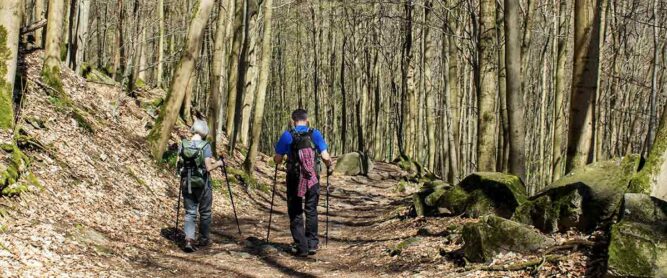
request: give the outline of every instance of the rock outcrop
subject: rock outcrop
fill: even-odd
[[[608,275],[614,277],[667,277],[667,202],[644,194],[625,194],[621,215],[621,221],[613,225],[611,231],[611,240],[608,252]]]
[[[486,262],[492,260],[495,255],[504,252],[528,253],[552,246],[555,242],[531,227],[523,224],[495,216],[483,216],[478,223],[469,223],[465,225],[462,232],[464,243],[463,249],[465,257],[472,262]]]
[[[366,155],[362,153],[358,152],[351,152],[343,155],[336,160],[336,164],[333,172],[348,176],[361,175],[366,175],[372,170],[374,165],[372,160]]]
[[[523,223],[532,225],[545,232],[565,231],[572,228],[584,231],[591,231],[598,227],[609,225],[617,213],[623,197],[627,190],[630,180],[636,172],[639,164],[639,155],[630,155],[625,157],[594,163],[573,171],[527,201],[517,208],[513,220]]]

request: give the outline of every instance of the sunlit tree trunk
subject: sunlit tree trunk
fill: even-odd
[[[574,37],[575,41],[574,47],[573,84],[570,105],[570,117],[568,141],[568,154],[566,168],[568,172],[591,161],[593,138],[593,105],[597,86],[599,63],[599,49],[600,29],[599,0],[575,0],[574,28],[575,32]]]
[[[272,28],[271,24],[272,14],[272,0],[264,0],[263,15],[263,19],[264,31],[262,41],[262,49],[261,65],[259,69],[259,77],[257,93],[255,104],[255,110],[253,115],[252,136],[250,137],[249,150],[244,163],[244,168],[246,172],[253,173],[255,161],[257,157],[262,129],[264,113],[265,98],[271,71],[272,52]]]
[[[221,117],[222,94],[223,90],[222,86],[223,68],[223,60],[226,59],[225,54],[226,21],[227,17],[222,4],[220,4],[213,53],[213,57],[210,81],[210,102],[208,108],[207,115],[209,127],[209,141],[215,152],[217,146],[219,130],[218,126],[222,120]],[[228,2],[233,4],[233,1]]]
[[[64,0],[49,0],[48,17],[45,49],[44,58],[44,63],[42,71],[42,77],[47,84],[62,93],[61,68],[61,46],[63,35],[64,5],[65,5]]]
[[[434,50],[434,38],[429,29],[431,8],[433,10],[433,5],[431,1],[426,1],[424,9],[424,22],[425,24],[423,34],[424,75],[423,86],[426,97],[425,105],[426,109],[425,113],[426,121],[428,145],[427,165],[432,169],[434,169],[436,161],[436,148],[437,144],[436,139],[436,115],[435,102],[436,100],[434,86],[434,82],[432,65],[435,55]]]
[[[147,139],[154,159],[161,160],[164,153],[171,134],[172,129],[177,119],[189,81],[195,66],[196,62],[199,57],[199,51],[203,37],[203,33],[214,2],[213,0],[200,0],[199,7],[194,12],[195,16],[190,24],[184,50],[174,74],[170,88],[159,116]]]
[[[239,60],[243,39],[243,34],[244,0],[232,0],[235,1],[234,8],[234,17],[230,19],[231,29],[233,33],[231,37],[232,43],[228,55],[227,91],[226,120],[226,133],[228,137],[231,137],[234,127],[237,97],[237,85],[239,76]]]
[[[0,143],[4,144],[11,141],[11,136],[14,126],[13,93],[17,64],[19,40],[19,35],[21,24],[22,4],[22,0],[4,0],[0,2]]]
[[[491,0],[483,0],[480,4],[480,9],[479,66],[479,72],[478,105],[478,133],[477,140],[478,148],[477,152],[478,156],[478,160],[477,167],[479,171],[495,171],[496,167],[496,137],[497,119],[495,111],[498,79],[497,68],[494,62],[498,59],[494,47],[496,14],[495,10],[496,6],[495,1]]]
[[[164,62],[164,52],[165,30],[164,3],[164,0],[158,0],[157,10],[158,14],[159,33],[158,36],[157,57],[157,61],[155,79],[155,85],[160,88],[162,87],[163,74]]]
[[[519,15],[519,0],[504,0],[505,55],[506,85],[507,102],[509,113],[510,146],[509,159],[509,171],[525,180],[525,148],[524,144],[525,132],[525,117],[523,93],[521,89],[522,80],[521,71],[521,49]]]
[[[552,155],[553,167],[552,180],[560,178],[563,174],[564,163],[563,154],[563,146],[566,127],[565,103],[566,85],[566,64],[567,40],[569,32],[569,13],[566,0],[554,0],[559,3],[556,9],[556,15],[554,19],[554,29],[556,33],[554,37],[556,50],[555,56],[556,66],[554,93],[554,130],[552,146],[553,150]]]

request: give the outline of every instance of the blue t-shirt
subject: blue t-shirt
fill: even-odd
[[[275,150],[276,154],[283,155],[288,154],[290,150],[290,146],[293,140],[292,136],[289,131],[285,131],[281,136],[279,140],[275,146]],[[326,151],[328,147],[324,138],[320,131],[314,128],[311,138],[318,152]],[[300,125],[295,127],[296,132],[308,132],[309,127],[305,125]]]

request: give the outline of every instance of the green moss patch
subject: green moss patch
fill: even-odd
[[[8,67],[7,65],[12,56],[11,50],[7,46],[7,30],[2,26],[0,26],[0,131],[12,130],[14,120],[13,107],[13,92],[10,83],[11,81],[4,79],[8,71]]]

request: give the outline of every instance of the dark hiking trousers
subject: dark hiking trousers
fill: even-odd
[[[184,230],[186,239],[195,240],[195,233],[197,214],[198,211],[200,223],[199,228],[199,239],[205,241],[209,239],[209,234],[210,228],[212,211],[211,213],[212,201],[212,191],[210,183],[203,188],[192,188],[192,194],[188,193],[187,185],[182,187],[182,192],[184,200],[185,214]]]
[[[319,241],[318,234],[318,219],[317,206],[319,201],[320,187],[319,183],[314,185],[307,190],[303,198],[297,196],[298,184],[298,178],[288,176],[287,181],[287,191],[288,213],[290,220],[290,228],[293,239],[297,247],[298,253],[304,253],[318,248]],[[304,222],[304,213],[305,215],[305,225]]]

